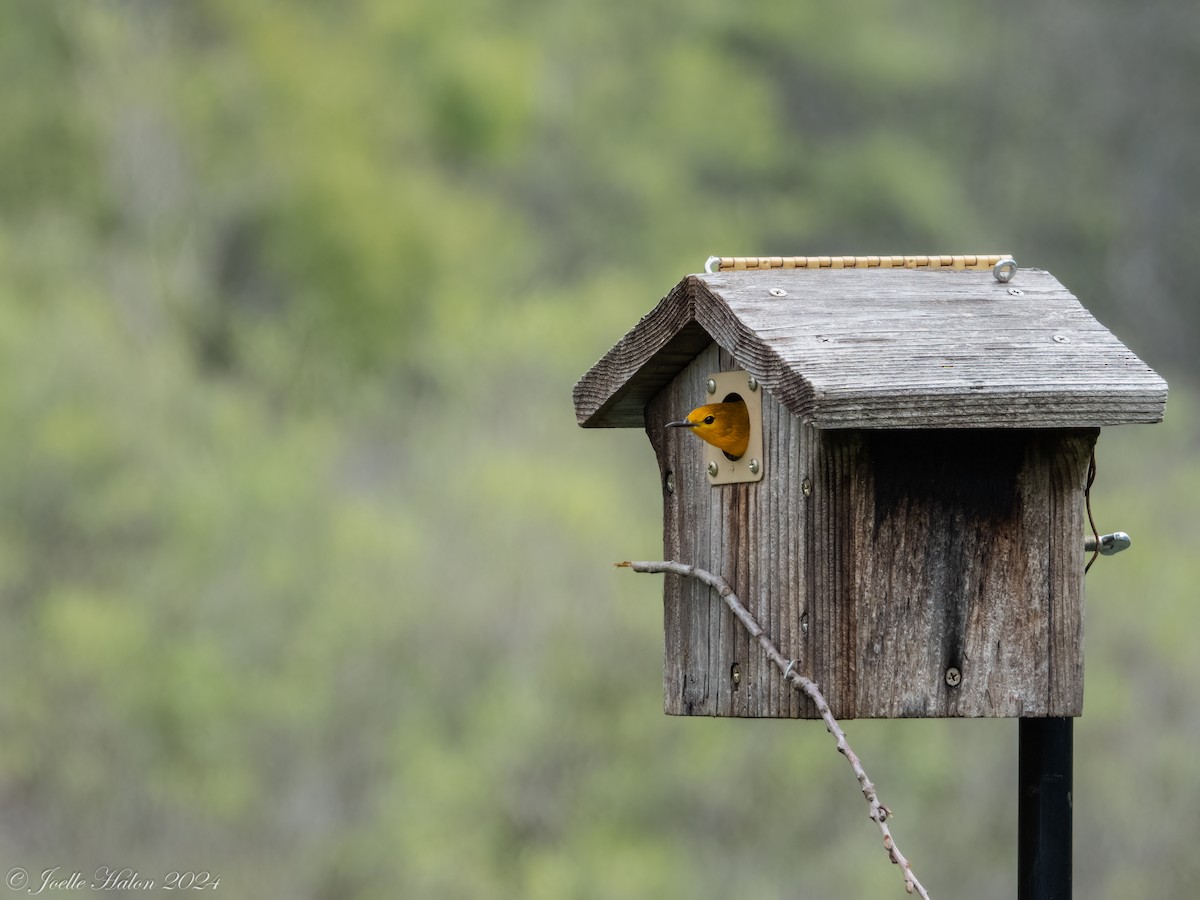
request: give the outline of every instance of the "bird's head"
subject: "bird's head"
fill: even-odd
[[[710,404],[698,407],[690,412],[684,420],[668,423],[666,427],[682,427],[690,429],[693,434],[723,451],[731,458],[736,459],[745,454],[748,445],[750,431],[748,410],[744,401],[739,400]]]

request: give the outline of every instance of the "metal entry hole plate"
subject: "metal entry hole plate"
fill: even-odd
[[[736,461],[732,461],[719,449],[704,442],[704,464],[707,480],[713,485],[761,481],[765,471],[765,461],[763,457],[762,413],[762,387],[755,381],[755,390],[750,389],[751,377],[746,371],[736,371],[713,373],[708,376],[716,385],[715,394],[702,402],[722,402],[729,394],[736,394],[746,403],[750,424],[750,437],[746,453]],[[712,474],[714,464],[716,475]]]

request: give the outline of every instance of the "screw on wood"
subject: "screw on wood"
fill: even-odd
[[[948,686],[955,687],[961,683],[961,673],[959,669],[955,667],[949,667],[945,674],[945,681]]]

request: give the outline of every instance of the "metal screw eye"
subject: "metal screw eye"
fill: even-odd
[[[993,274],[996,280],[1001,283],[1006,283],[1012,280],[1018,270],[1018,266],[1014,259],[1010,258],[1005,258],[998,261],[993,268]]]
[[[1085,552],[1096,552],[1098,547],[1099,555],[1110,556],[1128,549],[1132,543],[1130,536],[1124,532],[1119,531],[1110,534],[1100,535],[1098,545],[1095,536],[1086,536],[1084,546]]]

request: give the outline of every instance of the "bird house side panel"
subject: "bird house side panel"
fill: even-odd
[[[785,653],[803,656],[801,624],[804,571],[803,513],[798,458],[805,452],[804,439],[791,416],[768,395],[763,395],[763,428],[772,438],[763,446],[767,476],[762,482],[711,485],[706,474],[703,443],[690,434],[664,425],[710,399],[704,385],[710,373],[740,368],[734,359],[714,344],[698,355],[647,407],[646,428],[659,460],[664,496],[664,556],[722,574]],[[665,662],[664,667],[664,706],[668,714],[767,717],[795,717],[804,713],[807,702],[783,682],[778,670],[764,659],[760,649],[711,590],[695,580],[666,576],[664,583]],[[783,492],[770,486],[789,486]]]
[[[1085,550],[1078,536],[1088,529],[1085,501],[1087,476],[1099,429],[1064,433],[1050,458],[1050,521],[1048,554],[1050,559],[1049,680],[1049,715],[1078,716],[1083,711],[1084,655]]]
[[[856,479],[847,546],[854,575],[856,705],[859,715],[883,717],[928,716],[1073,716],[1082,712],[1082,488],[1095,431],[936,431],[862,432],[856,439],[862,448],[860,477]]]

